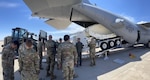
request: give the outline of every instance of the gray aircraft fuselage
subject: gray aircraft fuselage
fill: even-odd
[[[84,14],[92,19],[96,21],[107,28],[108,29],[117,35],[120,36],[125,40],[130,43],[134,44],[135,43],[148,43],[148,42],[150,39],[150,30],[147,29],[147,30],[143,28],[142,27],[132,23],[129,21],[119,16],[113,14],[97,7],[98,6],[89,5],[91,4],[82,3],[77,5],[76,5],[72,8],[74,8],[83,14]]]
[[[94,23],[99,24],[103,26],[109,30],[113,33],[117,34],[116,35],[121,37],[126,41],[133,44],[138,43],[142,43],[146,44],[149,43],[150,39],[150,28],[148,28],[150,24],[150,22],[148,26],[135,24],[124,18],[120,16],[113,14],[110,12],[104,10],[96,6],[91,4],[88,0],[50,0],[24,0],[27,5],[29,6],[32,11],[32,15],[35,16],[37,16],[41,18],[45,18],[48,19],[46,22],[51,25],[55,27],[61,28],[61,27],[65,28],[65,26],[66,26],[72,22],[82,25],[85,22],[91,24],[90,21],[93,21]],[[60,24],[58,23],[62,23],[63,25],[63,26]]]

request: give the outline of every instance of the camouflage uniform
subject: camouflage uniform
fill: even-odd
[[[39,66],[40,64],[40,70],[42,67],[42,57],[43,59],[42,52],[42,48],[43,44],[40,40],[39,43],[37,45],[37,49],[40,59]]]
[[[39,59],[38,55],[34,49],[33,48],[29,49],[26,48],[26,44],[21,44],[23,45],[19,47],[19,56],[18,60],[19,62],[21,73],[21,80],[39,80],[39,76],[38,78],[39,72]]]
[[[93,38],[89,44],[90,50],[90,54],[91,62],[90,66],[96,65],[95,60],[95,51],[96,43],[94,39]]]
[[[62,43],[58,42],[56,43],[57,50],[56,51],[57,51],[56,53],[58,52],[58,47]],[[58,59],[56,59],[57,61],[56,61],[56,64],[57,64],[57,70],[59,70],[59,64],[58,64]],[[57,56],[57,54],[56,55]],[[57,57],[56,58],[57,58]]]
[[[75,47],[72,43],[65,41],[67,42],[63,42],[63,43],[59,45],[58,50],[58,63],[61,64],[62,63],[63,74],[64,80],[73,80],[74,66],[74,62],[77,63],[77,52]]]
[[[56,48],[56,43],[52,40],[48,40],[46,44],[47,52],[48,57],[47,58],[47,64],[48,62],[47,71],[47,77],[49,74],[49,72],[52,79],[54,76],[54,70],[55,62]]]
[[[22,49],[24,47],[25,43],[24,41],[19,47],[18,52],[19,56],[21,51],[20,49]],[[21,62],[19,62],[20,60],[18,58],[19,68],[19,72],[21,72],[22,66]]]
[[[2,53],[2,61],[3,75],[3,80],[14,80],[14,60],[15,56],[14,49],[10,47],[12,46],[9,44],[3,48]]]

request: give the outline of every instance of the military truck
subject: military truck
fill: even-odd
[[[11,36],[8,36],[4,38],[4,45],[3,46],[7,45],[9,43],[14,40],[16,40],[21,44],[22,43],[24,39],[26,39],[30,38],[36,41],[36,39],[33,39],[33,36],[38,36],[33,33],[28,32],[27,30],[19,27],[17,27],[12,29],[12,33]]]
[[[28,31],[28,30],[18,27],[14,28],[12,30],[12,35],[10,36],[5,37],[4,40],[4,45],[2,45],[2,47],[8,44],[12,41],[17,40],[19,42],[18,47],[16,51],[16,55],[18,56],[18,49],[20,45],[21,44],[27,39],[32,39],[35,51],[36,49],[37,51],[37,38],[36,40],[37,35],[33,33],[29,32]],[[46,40],[47,37],[47,33],[44,31],[41,32],[40,30],[39,38],[41,38],[45,40]],[[44,33],[44,37],[43,35]]]

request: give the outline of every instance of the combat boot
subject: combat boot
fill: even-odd
[[[47,71],[46,77],[50,76],[50,73]]]
[[[91,67],[94,66],[92,62],[90,65]]]
[[[94,60],[93,66],[97,65],[96,64]]]
[[[73,78],[77,78],[78,76],[79,75],[75,74],[74,73]]]

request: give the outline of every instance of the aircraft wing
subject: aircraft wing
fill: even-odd
[[[46,23],[60,30],[64,29],[70,25],[72,23],[68,20],[54,20],[56,19],[52,20],[54,19],[45,21]]]
[[[74,9],[73,8],[72,6],[78,4],[82,2],[89,3],[89,4],[91,3],[87,0],[24,0],[24,1],[31,10],[32,12],[32,16],[35,16],[41,18],[47,19],[46,23],[51,24],[49,25],[53,25],[53,27],[60,29],[60,27],[64,26],[62,27],[65,27],[61,29],[65,29],[64,28],[69,26],[67,26],[70,20],[71,23],[72,22],[76,23],[84,27],[86,27],[94,24],[97,23],[88,17],[82,14]],[[64,22],[65,25],[60,26],[62,25],[55,24],[56,22],[56,21],[61,21],[63,22],[57,22],[58,23],[62,23]],[[52,19],[54,20],[49,20]]]
[[[47,21],[44,21],[48,24],[55,28],[61,30],[59,29],[64,29],[68,27],[70,24],[71,23],[73,22],[85,28],[89,27],[90,25],[90,28],[93,24],[93,26],[98,23],[87,16],[79,12],[75,9],[74,10],[73,5],[75,5],[83,2],[89,4],[91,3],[87,0],[24,0],[24,1],[31,10],[32,12],[32,16],[35,16],[41,18],[47,19]],[[104,30],[104,27],[105,26],[98,26],[100,27],[95,29]],[[108,29],[107,31],[105,28],[106,31],[107,32],[103,31],[101,32],[105,33],[110,33]]]
[[[142,26],[144,27],[149,28],[150,28],[150,22],[146,22],[148,23],[137,24]]]

